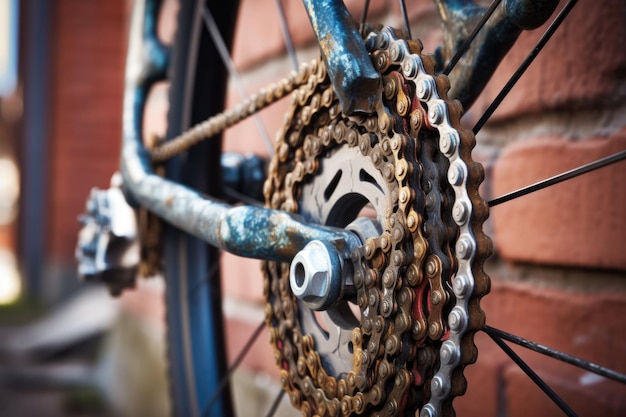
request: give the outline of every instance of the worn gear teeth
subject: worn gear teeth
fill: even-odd
[[[319,414],[331,416],[385,412],[389,415],[411,413],[421,407],[421,415],[436,417],[453,415],[452,400],[465,390],[463,367],[477,358],[472,334],[485,322],[479,299],[489,290],[489,279],[481,268],[491,249],[491,244],[482,231],[488,208],[477,192],[483,175],[482,168],[470,159],[474,141],[472,133],[461,129],[459,120],[462,110],[456,102],[446,100],[449,83],[445,76],[434,76],[434,59],[422,54],[420,41],[405,41],[393,28],[369,27],[365,42],[376,68],[385,74],[384,107],[372,116],[344,117],[334,96],[322,62],[311,64],[289,83],[280,83],[274,91],[281,92],[298,83],[291,111],[280,134],[264,193],[269,206],[291,211],[298,211],[302,183],[318,174],[320,158],[333,148],[343,146],[357,147],[360,156],[371,161],[386,182],[389,212],[383,217],[383,234],[366,242],[352,257],[355,274],[356,301],[361,311],[361,326],[352,332],[353,370],[336,377],[326,373],[312,336],[300,334],[298,306],[288,287],[288,266],[267,262],[264,267],[266,277],[267,317],[273,343],[284,389],[289,392],[292,403],[305,415]]]

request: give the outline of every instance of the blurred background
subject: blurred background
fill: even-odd
[[[86,195],[93,186],[106,187],[118,160],[125,39],[130,2],[33,1],[1,0],[0,5],[0,305],[0,414],[10,416],[52,415],[105,415],[111,411],[103,399],[94,369],[101,359],[104,336],[117,318],[119,302],[109,297],[103,288],[81,284],[77,279],[74,255],[78,226],[77,217],[84,209]]]
[[[118,164],[127,32],[132,0],[85,1],[81,0],[0,0],[0,416],[155,416],[168,415],[163,312],[163,285],[158,278],[140,282],[138,288],[113,299],[103,287],[78,282],[74,252],[79,226],[77,220],[92,187],[106,188]],[[626,168],[621,163],[529,198],[494,208],[486,228],[495,241],[496,253],[488,266],[493,281],[492,294],[482,302],[489,324],[626,372],[626,180]],[[478,137],[474,158],[484,164],[488,178],[482,189],[487,199],[626,148],[626,5],[620,0],[605,1],[601,7],[593,0],[581,0],[568,20]],[[483,335],[478,335],[479,363],[467,369],[468,394],[455,402],[459,415],[480,416],[554,415],[558,412]],[[289,66],[274,0],[243,0],[233,58],[250,93],[287,74]],[[232,360],[263,317],[262,281],[257,262],[223,257],[228,356]],[[528,360],[557,391],[574,404],[580,415],[625,415],[626,389],[612,382],[532,356]],[[237,375],[235,396],[244,415],[256,415],[273,401],[279,385],[267,334],[262,335]],[[484,94],[466,116],[467,125],[476,120],[538,38],[540,33],[527,33],[505,60]],[[433,1],[417,1],[408,5],[414,36],[422,39],[426,52],[433,52],[441,37]],[[301,61],[318,54],[300,1],[283,1]],[[154,86],[147,108],[146,133],[164,134],[168,84]],[[248,121],[227,132],[225,150],[266,154],[261,140],[243,143],[236,138],[259,137],[255,121]],[[399,26],[398,1],[377,0],[370,3],[372,19]],[[165,0],[158,33],[165,42],[172,42],[178,2]],[[277,131],[290,101],[283,100],[260,115],[271,137]],[[233,86],[228,95],[229,107],[241,101]],[[363,1],[346,1],[357,17]],[[278,413],[294,416],[285,400]]]

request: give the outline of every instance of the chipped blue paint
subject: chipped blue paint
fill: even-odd
[[[344,114],[351,114],[355,112],[361,112],[372,113],[381,101],[382,89],[381,77],[374,68],[357,27],[356,23],[347,10],[342,0],[303,0],[315,33],[318,39],[323,58],[334,90],[339,100]]]
[[[161,218],[182,230],[207,242],[212,245],[240,256],[283,262],[290,262],[297,252],[312,240],[321,240],[334,243],[341,251],[355,247],[359,241],[353,233],[300,222],[293,216],[285,212],[252,206],[234,207],[201,194],[189,188],[155,174],[151,167],[148,153],[141,139],[141,121],[148,88],[157,79],[164,78],[167,69],[168,51],[159,44],[154,34],[155,1],[147,1],[145,5],[145,24],[132,25],[136,33],[131,34],[130,47],[127,65],[124,105],[123,138],[121,168],[127,198],[134,203],[147,208]]]

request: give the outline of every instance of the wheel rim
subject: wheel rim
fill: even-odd
[[[233,415],[229,389],[224,389],[208,408],[211,396],[226,374],[224,337],[220,282],[219,252],[205,243],[182,232],[166,225],[164,232],[163,246],[166,286],[169,368],[172,381],[170,388],[173,393],[175,415],[205,416],[208,412],[220,415]],[[170,106],[168,118],[168,137],[174,136],[221,110],[224,102],[226,73],[224,69],[210,64],[219,58],[202,21],[202,11],[212,2],[181,2],[179,20],[189,31],[177,31],[171,69],[173,76],[170,92]],[[165,169],[167,177],[210,195],[221,195],[220,183],[211,179],[220,177],[221,140],[215,138],[188,154],[168,161]],[[238,6],[237,2],[230,2],[228,7],[220,7],[221,30],[226,39],[231,38]],[[189,49],[177,48],[177,45],[187,45]],[[207,103],[205,97],[212,97],[213,101]]]

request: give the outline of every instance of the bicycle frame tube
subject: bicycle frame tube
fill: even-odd
[[[460,56],[452,56],[459,51],[474,29],[483,25],[478,23],[486,13],[487,7],[476,5],[472,0],[435,0],[439,15],[444,27],[443,47],[438,49],[435,54],[439,70],[448,72],[451,82],[450,97],[458,99],[466,109],[470,107],[491,77],[504,56],[524,29],[534,29],[545,22],[557,6],[559,0],[504,0],[494,4],[493,15],[489,15],[484,28],[480,30],[482,42],[473,42],[468,46],[463,60],[453,73],[449,73]],[[303,0],[322,53],[333,88],[340,102],[343,113],[348,115],[357,112],[371,113],[376,110],[381,100],[382,85],[380,75],[374,69],[355,22],[341,0]]]
[[[334,90],[338,98],[344,114],[351,114],[355,112],[362,112],[371,113],[380,105],[382,94],[382,83],[380,74],[374,69],[355,22],[344,5],[343,0],[304,0],[308,15],[319,43],[321,52]]]
[[[167,70],[167,50],[156,40],[154,11],[146,7],[143,25],[134,24],[135,31],[130,34],[130,45],[127,60],[124,102],[123,136],[121,162],[121,169],[126,195],[130,201],[145,207],[166,221],[212,245],[240,256],[285,262],[289,262],[311,240],[320,240],[334,243],[339,251],[350,250],[360,242],[353,233],[300,222],[293,216],[285,212],[252,206],[232,207],[155,174],[151,167],[149,155],[141,139],[142,114],[148,90],[154,82],[164,78]]]
[[[150,159],[142,140],[142,116],[148,88],[156,81],[165,79],[168,61],[168,50],[157,39],[155,10],[151,10],[152,2],[148,2],[142,25],[134,25],[135,31],[131,35],[126,71],[121,169],[126,195],[130,201],[145,207],[169,223],[215,246],[241,256],[285,262],[289,262],[311,240],[333,241],[340,251],[343,244],[354,245],[359,241],[353,233],[300,222],[293,216],[285,212],[249,206],[232,207],[155,174],[151,167]],[[333,86],[345,114],[374,111],[381,102],[381,78],[373,67],[356,24],[341,0],[303,0],[320,45]],[[515,24],[519,31],[525,25],[532,26],[527,20],[537,9],[529,6],[533,1],[521,0],[517,2],[501,2],[501,11],[494,16],[495,22],[487,27],[489,36],[499,33]],[[436,0],[444,23],[448,14],[474,14],[478,7],[468,0]],[[458,34],[467,33],[470,19],[464,18],[462,25],[450,29],[458,43]],[[506,41],[495,41],[489,46],[502,52],[510,47],[508,37]],[[469,75],[460,79],[460,89],[475,84],[476,79]],[[549,9],[555,5],[556,0],[541,0],[541,7]],[[488,68],[479,68],[485,73],[492,73],[498,62],[491,61]],[[467,70],[464,74],[475,74]],[[532,25],[539,23],[533,20]]]
[[[465,109],[469,108],[481,92],[506,54],[513,45],[523,30],[538,28],[547,20],[558,4],[558,0],[506,0],[496,1],[488,8],[467,0],[435,0],[440,18],[444,27],[442,45],[435,53],[439,70],[449,76],[451,87],[448,96],[459,100]],[[471,42],[474,37],[481,41]],[[465,44],[469,40],[472,44]],[[481,30],[474,32],[476,28]]]

